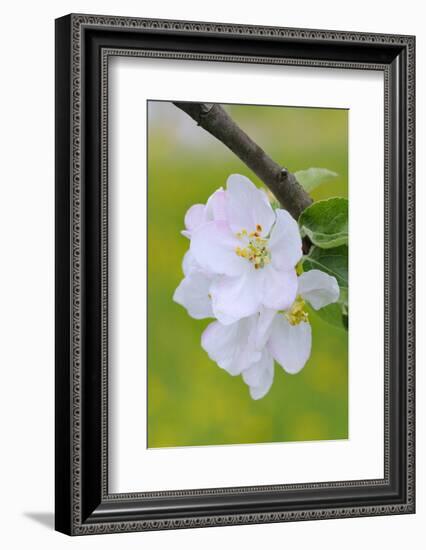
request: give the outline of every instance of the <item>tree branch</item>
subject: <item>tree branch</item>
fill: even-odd
[[[302,211],[311,204],[312,200],[299,183],[294,175],[285,168],[280,166],[274,161],[242,130],[219,104],[196,103],[186,102],[174,102],[174,105],[189,115],[200,126],[224,144],[258,176],[271,191],[284,208],[297,220]]]

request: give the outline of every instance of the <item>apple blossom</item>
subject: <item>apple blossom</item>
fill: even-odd
[[[186,308],[190,316],[197,319],[215,318],[202,335],[201,345],[213,361],[233,376],[240,375],[249,387],[251,397],[256,400],[267,394],[274,380],[274,360],[288,373],[295,374],[302,369],[310,357],[312,336],[306,301],[316,310],[339,300],[339,288],[335,278],[316,269],[297,275],[296,265],[302,257],[301,238],[297,224],[285,210],[271,208],[266,193],[255,186],[249,179],[239,175],[233,175],[228,178],[226,191],[221,188],[211,195],[206,204],[193,205],[186,213],[184,235],[190,239],[190,248],[185,255],[182,264],[184,278],[175,290],[173,300]]]
[[[249,386],[252,399],[259,399],[267,393],[272,385],[274,369],[273,364],[274,359],[287,373],[296,374],[304,367],[310,356],[312,337],[308,314],[305,307],[306,300],[316,311],[339,299],[339,288],[335,278],[318,270],[312,270],[299,275],[297,295],[290,307],[282,311],[263,307],[258,313],[227,326],[215,321],[208,326],[202,336],[202,346],[211,358],[232,375],[242,374],[243,380]]]
[[[190,230],[191,241],[190,250],[195,260],[203,271],[212,275],[210,290],[213,313],[225,325],[253,314],[262,307],[286,309],[295,301],[297,287],[297,277],[295,267],[302,255],[301,238],[296,221],[284,210],[273,210],[264,191],[260,190],[246,177],[234,174],[228,178],[226,191],[221,197],[225,209],[220,209],[220,215],[207,220],[207,212],[191,215]]]

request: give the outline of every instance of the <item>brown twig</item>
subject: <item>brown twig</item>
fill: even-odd
[[[302,211],[313,202],[310,197],[298,182],[295,176],[285,168],[279,165],[274,161],[241,129],[224,109],[218,104],[183,102],[174,102],[174,105],[189,115],[200,126],[224,144],[258,176],[270,190],[285,209],[297,220]]]

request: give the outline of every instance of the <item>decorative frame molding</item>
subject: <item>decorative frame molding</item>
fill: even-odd
[[[415,40],[413,36],[405,36],[178,21],[157,20],[87,15],[69,15],[56,21],[56,415],[56,529],[74,535],[223,525],[414,513],[414,412],[414,300]],[[383,71],[385,80],[385,382],[385,404],[384,479],[372,480],[148,493],[108,494],[107,442],[108,366],[107,340],[108,300],[107,202],[108,198],[108,58],[116,55],[158,58],[311,66]],[[185,498],[188,506],[177,509],[175,500]]]

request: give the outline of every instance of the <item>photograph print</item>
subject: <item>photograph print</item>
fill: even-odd
[[[274,443],[348,439],[348,338],[350,330],[348,300],[348,109],[179,102],[151,100],[147,102],[148,162],[148,347],[147,448]]]

